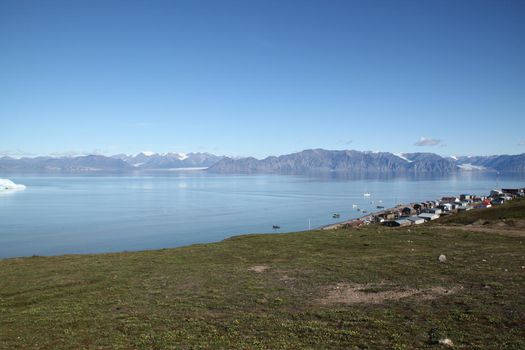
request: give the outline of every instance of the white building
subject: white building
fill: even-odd
[[[423,224],[425,221],[425,219],[417,216],[412,216],[407,218],[407,220],[411,221],[414,225]]]
[[[439,214],[429,213],[421,213],[423,214],[419,214],[418,217],[422,218],[427,221],[429,221],[437,219],[440,217]]]

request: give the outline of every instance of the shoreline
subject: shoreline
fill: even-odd
[[[396,210],[396,208],[408,206],[415,204],[416,203],[412,203],[407,205],[398,205],[394,207],[386,208],[379,210],[380,211],[371,212],[363,216],[358,217],[353,219],[350,219],[331,224],[321,226],[316,229],[325,230],[332,230],[336,229],[341,228],[346,225],[350,225],[355,222],[360,222],[364,224],[365,221],[370,220],[375,216],[391,211]]]
[[[368,213],[365,215],[352,219],[346,220],[331,224],[321,226],[317,229],[324,230],[334,230],[348,226],[355,228],[364,225],[370,225],[376,217],[390,213],[400,212],[402,209],[407,207],[412,208],[416,205],[426,203],[431,205],[424,209],[436,208],[438,205],[449,204],[453,204],[458,206],[452,210],[445,210],[438,215],[452,215],[458,212],[458,208],[464,207],[468,210],[475,209],[480,209],[492,207],[492,201],[501,197],[506,197],[505,201],[514,199],[520,196],[519,193],[523,196],[524,188],[517,188],[517,193],[511,194],[500,189],[496,190],[491,190],[488,195],[484,196],[485,195],[462,194],[457,196],[451,196],[457,201],[443,200],[448,197],[444,197],[436,200],[426,200],[418,202],[413,202],[405,204],[400,203],[395,206]],[[393,221],[402,220],[403,216],[401,216]],[[487,206],[485,202],[484,201],[489,200],[490,204]],[[464,196],[467,198],[462,201],[460,198]],[[468,200],[468,204],[465,204],[464,200]],[[419,213],[410,215],[408,216],[419,215]],[[514,196],[511,198],[506,198],[509,196]]]
[[[191,246],[217,243],[237,237],[249,235],[259,235],[284,234],[307,231],[321,231],[336,230],[342,228],[355,228],[375,223],[387,222],[395,226],[400,226],[393,221],[405,220],[404,225],[407,225],[407,217],[412,216],[418,216],[420,212],[403,215],[402,210],[407,207],[415,210],[416,205],[425,205],[422,212],[426,209],[436,208],[446,203],[450,203],[450,198],[456,199],[454,205],[458,206],[450,211],[444,210],[438,214],[443,216],[455,213],[462,207],[471,209],[483,207],[481,201],[492,198],[512,196],[516,197],[523,196],[525,188],[519,187],[520,188],[505,189],[505,193],[501,190],[493,190],[486,196],[467,194],[449,197],[442,197],[442,199],[410,202],[406,204],[399,203],[391,207],[377,208],[376,212],[372,210],[363,213],[357,208],[352,208],[351,212],[356,211],[363,215],[335,222],[313,227],[309,230],[303,229],[293,231],[279,232],[266,231],[262,232],[235,233],[218,240],[191,243],[179,245],[148,248],[128,249],[97,252],[88,252],[48,254],[34,254],[0,257],[0,261],[11,259],[20,259],[36,257],[48,257],[70,255],[87,255],[114,254],[131,252],[152,251],[168,249],[174,249]],[[460,198],[467,196],[470,200],[469,204],[462,204]],[[510,191],[516,191],[516,194],[510,194]],[[397,217],[388,217],[390,214]],[[379,221],[378,217],[383,217]],[[430,204],[428,207],[424,204]],[[500,194],[492,194],[497,192]]]

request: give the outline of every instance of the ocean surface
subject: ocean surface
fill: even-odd
[[[486,194],[493,188],[525,186],[525,177],[468,172],[446,177],[358,177],[330,175],[326,176],[260,175],[215,175],[200,171],[189,171],[132,176],[110,175],[83,176],[17,175],[0,174],[0,178],[7,178],[27,186],[25,190],[0,194],[0,258],[23,256],[113,252],[175,247],[189,244],[218,241],[234,235],[305,230],[364,215],[352,208],[352,203],[370,211],[381,205],[388,207],[401,203],[434,199],[462,193]],[[332,219],[333,213],[341,213],[340,219]],[[279,225],[281,230],[273,230],[271,225]],[[369,191],[370,197],[362,196]]]

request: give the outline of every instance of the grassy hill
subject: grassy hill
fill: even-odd
[[[492,226],[495,232],[480,231],[465,225],[484,219],[495,223],[511,217],[515,222],[525,219],[525,201],[517,201],[500,207],[458,215],[430,225],[395,229],[372,226],[352,230],[314,231],[289,234],[240,236],[217,243],[154,251],[92,255],[71,255],[0,260],[0,349],[219,349],[228,348],[251,349],[343,348],[348,349],[440,349],[439,339],[450,338],[457,349],[524,349],[525,343],[525,230],[515,225]],[[440,254],[446,254],[446,263],[437,261]]]

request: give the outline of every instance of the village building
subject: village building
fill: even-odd
[[[451,203],[443,203],[435,207],[442,210],[442,212],[448,212],[452,210],[453,208],[453,204]]]
[[[510,194],[518,196],[523,196],[525,193],[525,188],[516,188],[514,189],[503,189],[501,190],[503,193]]]
[[[412,224],[411,221],[404,219],[399,219],[397,220],[392,220],[384,221],[383,224],[384,226],[393,227],[397,227],[408,226]]]
[[[491,190],[490,195],[490,197],[494,197],[493,198],[503,194],[503,191],[501,190],[493,189],[495,190]]]
[[[429,221],[437,219],[440,217],[438,214],[430,213],[421,213],[423,214],[419,214],[418,217],[422,218],[427,221]]]
[[[500,198],[496,198],[491,201],[491,204],[494,205],[500,205],[504,204],[506,200],[504,198],[498,197]]]
[[[439,215],[442,214],[442,210],[436,207],[437,208],[432,208],[426,209],[422,212],[424,213],[428,213],[437,214]]]
[[[469,211],[473,209],[473,207],[471,206],[466,205],[464,206],[460,206],[457,208],[458,212],[465,211]]]
[[[425,223],[425,219],[417,216],[410,216],[412,217],[408,217],[407,220],[411,221],[413,224],[417,225]]]
[[[401,214],[404,216],[409,216],[416,213],[416,210],[413,208],[407,206],[401,209]]]
[[[394,222],[398,223],[398,225],[402,227],[403,226],[408,226],[412,224],[412,221],[405,219],[399,219]]]

